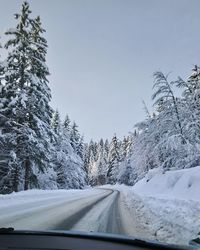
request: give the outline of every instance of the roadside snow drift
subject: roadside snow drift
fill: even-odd
[[[133,191],[141,195],[169,199],[182,199],[187,201],[191,200],[200,201],[200,166],[197,167],[186,169],[170,171],[163,173],[160,168],[156,169],[150,170],[146,176],[133,187]]]
[[[137,228],[138,236],[170,243],[183,244],[188,244],[190,240],[196,238],[198,233],[200,232],[200,166],[197,167],[186,169],[170,171],[163,173],[160,168],[152,170],[141,180],[132,187],[128,187],[123,185],[117,185],[114,187],[122,192],[122,199],[130,213],[132,220],[132,224],[137,221]]]

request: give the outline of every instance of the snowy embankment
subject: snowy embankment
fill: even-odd
[[[137,219],[138,226],[137,230],[140,237],[142,236],[167,242],[172,243],[187,244],[190,239],[195,238],[200,231],[200,166],[192,168],[180,170],[170,171],[163,173],[160,169],[156,169],[149,171],[145,178],[141,180],[132,187],[127,187],[123,185],[116,185],[116,188],[122,192],[122,199],[134,219],[133,222]]]

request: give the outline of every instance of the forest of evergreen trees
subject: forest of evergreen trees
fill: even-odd
[[[28,2],[24,2],[20,13],[15,15],[16,27],[8,30],[5,34],[7,42],[0,47],[6,51],[6,58],[1,58],[0,67],[0,193],[8,193],[35,188],[46,189],[61,189],[82,188],[88,185],[120,184],[133,185],[147,173],[149,169],[161,167],[163,171],[177,169],[188,168],[200,165],[200,70],[199,66],[194,66],[192,73],[185,82],[182,78],[170,82],[169,77],[160,72],[155,72],[153,90],[154,111],[151,115],[145,105],[146,119],[135,126],[135,131],[120,141],[115,134],[110,141],[101,139],[97,142],[92,141],[85,143],[75,122],[71,122],[68,116],[61,120],[59,112],[50,106],[51,96],[48,80],[49,71],[46,64],[47,42],[44,36],[45,31],[42,26],[40,17],[33,18]],[[176,96],[176,88],[180,89],[183,94]]]

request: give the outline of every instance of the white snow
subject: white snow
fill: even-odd
[[[126,234],[136,237],[183,245],[188,244],[190,240],[196,237],[200,230],[200,199],[199,195],[200,185],[200,166],[193,168],[163,172],[160,168],[149,171],[146,176],[132,187],[121,185],[111,185],[101,186],[104,188],[116,189],[121,192],[119,201],[122,226]],[[25,191],[8,195],[0,195],[0,226],[13,226],[18,229],[48,229],[55,228],[58,223],[71,216],[76,212],[94,202],[94,200],[105,195],[100,188],[95,190],[91,188],[86,190],[35,190]],[[98,229],[105,230],[103,223],[99,219],[104,220],[108,214],[107,209],[110,205],[113,199],[106,198],[104,202],[94,209],[90,211],[75,225],[74,229],[85,230]],[[97,217],[99,218],[96,223],[95,222]]]
[[[96,205],[93,206],[93,209],[89,210],[87,214],[82,218],[73,226],[73,230],[80,231],[87,231],[102,232],[106,233],[109,221],[110,211],[113,201],[114,200],[115,200],[117,194],[116,191],[104,199]]]
[[[9,194],[5,195],[0,195],[0,211],[3,207],[3,209],[13,207],[13,211],[14,210],[13,206],[30,204],[30,202],[35,203],[39,201],[43,201],[46,204],[54,202],[56,200],[61,200],[63,199],[68,200],[75,197],[87,197],[92,194],[97,193],[98,195],[99,191],[97,190],[90,189],[84,190],[55,190],[43,190],[33,189],[31,190],[23,191]],[[2,214],[0,212],[0,219],[2,218]]]
[[[199,194],[200,186],[200,166],[198,166],[193,168],[163,172],[160,168],[149,171],[146,176],[132,187],[128,187],[123,185],[115,185],[114,187],[122,192],[122,199],[126,206],[132,218],[137,221],[138,225],[137,231],[139,236],[160,241],[178,244],[187,244],[191,239],[195,238],[200,231],[200,192]]]
[[[188,201],[191,200],[200,202],[200,192],[199,194],[200,186],[200,166],[197,167],[186,169],[163,172],[160,168],[156,169],[150,170],[145,177],[141,181],[137,182],[133,188],[134,192],[144,196],[150,196],[159,198],[170,199],[179,199]]]
[[[36,190],[24,191],[17,193],[13,193],[9,195],[0,195],[0,227],[13,227],[16,229],[40,230],[53,229],[59,229],[58,225],[78,212],[88,206],[90,206],[99,199],[103,197],[110,192],[105,190],[91,189],[87,189],[85,190]]]

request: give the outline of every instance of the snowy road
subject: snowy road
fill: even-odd
[[[172,202],[150,198],[143,198],[132,192],[130,188],[105,186],[107,187],[81,190],[31,190],[23,192],[15,193],[8,195],[0,195],[0,227],[14,227],[15,229],[42,230],[68,230],[123,234],[139,238],[146,238],[146,239],[178,244],[187,244],[199,231],[198,222],[196,227],[192,228],[191,223],[194,224],[194,219],[198,220],[200,206],[194,205],[195,209],[184,205],[183,201]],[[190,209],[193,216],[188,216]],[[184,211],[179,215],[177,211]],[[174,218],[174,213],[177,218]],[[179,207],[177,203],[180,203]]]
[[[9,203],[5,198],[0,205],[0,227],[7,227],[11,226],[17,229],[45,230],[49,229],[68,230],[89,231],[93,231],[115,233],[123,233],[122,222],[120,216],[118,202],[119,204],[119,191],[107,189],[92,189],[94,190],[67,192],[69,191],[57,192],[53,192],[48,194],[40,193],[32,194],[32,200],[30,194],[27,198],[25,194],[20,196],[16,195],[12,203],[9,199]]]

